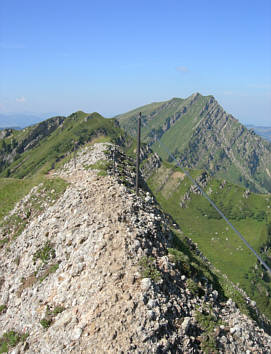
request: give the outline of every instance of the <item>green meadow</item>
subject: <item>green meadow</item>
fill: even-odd
[[[250,297],[256,300],[258,305],[262,311],[271,317],[271,304],[269,298],[271,293],[270,278],[257,262],[256,257],[238,237],[205,198],[201,195],[190,192],[191,182],[182,173],[179,169],[168,163],[164,164],[148,179],[148,184],[164,211],[170,214],[178,224],[185,235],[192,239],[203,253],[217,269],[224,273],[237,285],[244,289]],[[244,188],[218,179],[210,178],[204,190],[257,252],[261,254],[265,261],[271,266],[271,259],[268,248],[271,242],[271,195],[246,194]],[[193,171],[191,173],[195,179],[200,175],[201,171]],[[188,196],[188,200],[183,200]]]

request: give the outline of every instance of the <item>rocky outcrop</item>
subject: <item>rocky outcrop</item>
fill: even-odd
[[[121,152],[115,153],[115,170],[111,161],[112,149],[110,145],[98,144],[78,151],[76,159],[69,162],[60,170],[52,172],[48,177],[60,176],[70,183],[63,195],[29,223],[19,236],[0,250],[0,280],[1,292],[0,303],[6,307],[0,314],[0,337],[10,330],[29,335],[14,348],[13,353],[158,353],[196,353],[217,351],[232,353],[269,353],[271,349],[271,338],[250,319],[241,313],[232,300],[222,302],[219,294],[206,279],[193,279],[181,272],[175,259],[170,256],[167,249],[172,244],[172,232],[169,227],[167,217],[161,212],[150,194],[141,190],[139,198],[133,193],[132,182],[134,178],[133,169],[129,170],[129,162]],[[107,175],[99,175],[101,167],[107,166]],[[128,167],[123,171],[124,164]]]
[[[202,110],[200,114],[201,119],[194,128],[188,147],[183,151],[179,153],[180,162],[190,167],[204,168],[213,175],[225,175],[231,182],[238,183],[243,182],[244,185],[254,191],[262,192],[271,191],[271,187],[266,169],[271,167],[271,160],[270,156],[271,150],[271,144],[267,142],[260,137],[252,133],[230,115],[226,113],[216,100],[210,97],[209,101]],[[234,171],[240,176],[239,180],[233,177]]]
[[[13,131],[12,129],[8,128],[6,129],[2,129],[4,130],[0,131],[0,139],[3,139],[11,135]]]
[[[153,172],[161,166],[161,160],[158,154],[152,151],[150,147],[148,145],[144,145],[141,149],[140,154],[140,161],[142,161],[141,166],[141,173],[145,180],[147,180]]]

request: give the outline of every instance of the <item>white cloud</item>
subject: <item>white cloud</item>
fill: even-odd
[[[23,97],[20,97],[16,98],[16,102],[21,103],[22,103],[26,102],[26,98],[22,96]]]
[[[185,66],[179,66],[175,69],[180,72],[185,73],[189,72],[189,69]]]

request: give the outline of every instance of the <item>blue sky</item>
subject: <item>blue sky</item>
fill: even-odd
[[[222,106],[242,122],[271,126],[271,0],[250,1],[236,0],[219,1],[207,0],[184,1],[164,0],[135,1],[57,0],[36,1],[30,0],[0,0],[0,113],[20,112],[69,114],[80,109],[89,112],[97,111],[108,117],[154,101],[166,100],[175,97],[186,97],[195,92],[214,95]]]

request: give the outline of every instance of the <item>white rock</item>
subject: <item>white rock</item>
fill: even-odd
[[[147,304],[147,307],[150,308],[150,309],[155,307],[156,305],[157,307],[157,300],[150,299]]]
[[[75,330],[73,332],[72,336],[72,340],[77,340],[81,337],[82,333],[82,328],[78,327],[79,328],[75,328]]]
[[[151,286],[151,279],[149,278],[143,278],[141,282],[141,289],[145,291],[147,291]]]
[[[217,300],[218,295],[218,291],[216,290],[215,289],[212,293],[212,294],[215,300],[216,298]]]
[[[236,332],[236,328],[235,327],[231,327],[233,328],[230,328],[230,333],[233,334]]]
[[[154,320],[155,318],[155,312],[151,310],[148,310],[147,312],[147,316],[150,320]]]
[[[188,330],[190,326],[191,320],[191,318],[189,317],[185,317],[181,325],[182,328],[185,333],[187,333]]]
[[[230,297],[226,303],[228,306],[232,306],[233,304],[233,302],[231,298]]]

